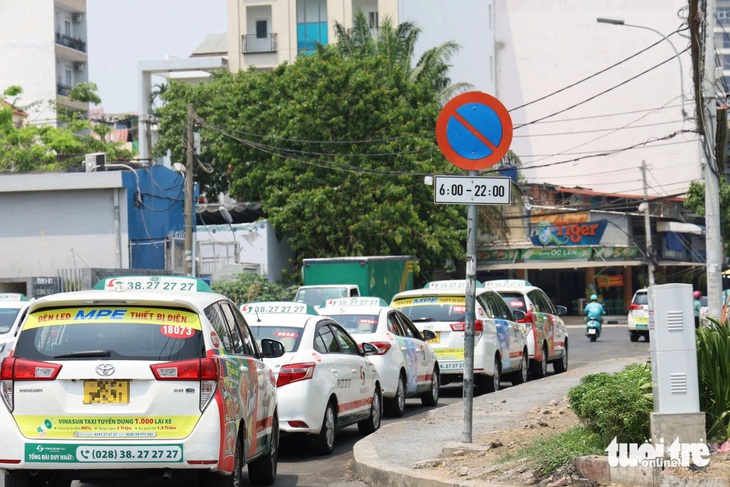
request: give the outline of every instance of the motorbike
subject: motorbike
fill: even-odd
[[[601,331],[601,320],[596,318],[586,318],[586,336],[591,340],[589,341],[594,342],[600,337]]]

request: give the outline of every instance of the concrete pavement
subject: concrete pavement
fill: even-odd
[[[462,443],[464,432],[464,408],[461,402],[429,411],[421,422],[405,421],[394,422],[384,426],[375,433],[359,441],[354,448],[353,472],[358,479],[370,485],[381,487],[479,487],[489,485],[486,481],[453,474],[454,478],[445,479],[420,466],[451,455],[455,450],[479,451],[488,447],[478,441],[491,441],[494,432],[519,427],[526,420],[531,409],[537,407],[545,407],[553,400],[561,402],[571,388],[579,384],[581,378],[586,374],[604,371],[609,373],[618,372],[631,363],[644,363],[650,357],[612,359],[562,373],[476,397],[473,401],[471,443]],[[685,486],[698,485],[718,487],[730,487],[730,479],[717,479],[720,483],[695,483],[690,479],[676,480],[673,475],[662,475],[661,482],[656,474],[652,483],[631,483],[626,485],[648,485]],[[591,468],[603,477],[590,479],[599,482],[608,478],[608,467],[605,456],[585,459],[586,469],[580,471],[589,477]],[[583,322],[581,317],[567,317],[566,324],[572,328],[576,328]],[[621,317],[616,317],[617,324],[621,325]]]

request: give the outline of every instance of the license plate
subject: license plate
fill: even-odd
[[[460,370],[464,368],[464,363],[462,362],[447,362],[439,364],[439,368],[442,370]]]
[[[593,335],[597,333],[597,331],[595,328],[591,328],[587,330],[589,335]]]
[[[86,380],[84,383],[84,404],[128,404],[129,400],[130,380]]]

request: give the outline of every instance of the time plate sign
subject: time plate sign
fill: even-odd
[[[511,178],[505,177],[452,176],[451,176],[434,176],[434,203],[468,204],[481,205],[510,205]]]

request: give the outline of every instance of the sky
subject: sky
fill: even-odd
[[[138,61],[164,60],[168,56],[187,58],[209,33],[221,33],[226,31],[226,0],[126,0],[122,2],[111,2],[107,0],[87,0],[87,13],[89,81],[97,84],[102,107],[106,114],[138,112]]]

